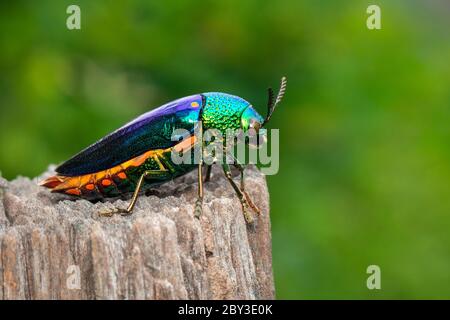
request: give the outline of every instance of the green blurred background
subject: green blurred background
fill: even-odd
[[[0,171],[9,180],[19,175],[35,176],[44,171],[49,163],[58,163],[139,114],[176,98],[199,92],[220,91],[236,94],[250,100],[264,115],[267,85],[277,86],[281,75],[287,75],[289,82],[285,100],[272,119],[269,127],[280,128],[281,149],[279,174],[268,177],[271,198],[273,238],[273,260],[277,297],[282,299],[325,298],[450,298],[450,17],[450,3],[445,0],[327,1],[323,0],[259,1],[226,0],[218,1],[79,1],[0,1]],[[69,32],[66,27],[66,8],[70,3],[81,6],[82,30]],[[382,9],[382,31],[366,29],[366,7],[377,3]],[[382,289],[371,291],[366,288],[366,267],[372,264],[381,266]]]

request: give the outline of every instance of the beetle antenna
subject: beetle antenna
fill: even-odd
[[[272,113],[272,109],[275,101],[275,95],[273,89],[269,87],[268,90],[268,108],[267,115],[270,115]]]
[[[265,120],[263,125],[269,122],[270,119],[276,107],[281,101],[284,96],[286,90],[287,78],[283,76],[281,79],[280,88],[277,95],[276,99],[274,99],[274,93],[272,89],[273,88],[268,88],[268,112]]]

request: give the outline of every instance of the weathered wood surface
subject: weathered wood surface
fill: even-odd
[[[254,226],[246,226],[239,202],[220,170],[215,168],[210,182],[205,184],[204,213],[199,221],[193,217],[193,206],[196,195],[196,172],[163,185],[152,195],[139,197],[133,216],[102,218],[95,215],[102,207],[116,205],[125,206],[128,202],[121,200],[94,204],[84,200],[70,201],[60,195],[53,194],[36,184],[37,179],[19,178],[11,182],[0,178],[0,299],[267,299],[274,298],[274,287],[272,273],[269,198],[265,179],[256,168],[247,170],[247,186],[249,193],[262,211],[262,216],[256,217]]]

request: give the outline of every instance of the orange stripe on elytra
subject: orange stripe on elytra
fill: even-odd
[[[126,169],[127,168],[131,166],[133,166],[137,167],[144,163],[147,159],[155,154],[155,150],[151,150],[141,155],[127,161],[121,164],[122,167]]]
[[[188,150],[195,144],[196,138],[195,136],[190,136],[189,138],[185,139],[176,145],[174,146],[174,150],[177,152],[187,151]]]
[[[90,177],[91,179],[90,175],[83,175],[85,176],[80,176],[79,182],[79,186],[80,188],[85,185],[89,183],[90,181]]]

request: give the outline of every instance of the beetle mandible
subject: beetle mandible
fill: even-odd
[[[212,165],[208,165],[205,180],[202,171],[203,163],[193,164],[175,164],[171,158],[172,151],[187,150],[197,143],[194,134],[196,123],[202,129],[241,129],[245,132],[252,129],[258,132],[270,119],[275,108],[283,98],[286,87],[286,78],[282,77],[279,91],[276,98],[272,89],[268,88],[268,110],[266,118],[261,117],[249,102],[237,96],[218,92],[203,93],[186,97],[173,101],[140,116],[83,150],[56,168],[56,174],[39,183],[53,192],[62,193],[87,199],[116,197],[128,193],[134,193],[127,208],[117,208],[99,213],[104,216],[111,216],[117,213],[124,215],[131,214],[140,192],[151,187],[187,173],[198,168],[198,195],[195,207],[195,216],[199,217],[202,213],[203,193],[203,182],[209,180]],[[241,183],[239,187],[232,178],[231,171],[227,163],[222,164],[225,176],[235,191],[241,203],[245,219],[249,223],[253,221],[249,207],[259,214],[260,210],[252,201],[245,189],[244,178],[244,166],[238,163],[233,163],[240,171]],[[172,132],[177,129],[184,129],[190,134],[181,141],[172,141]]]

